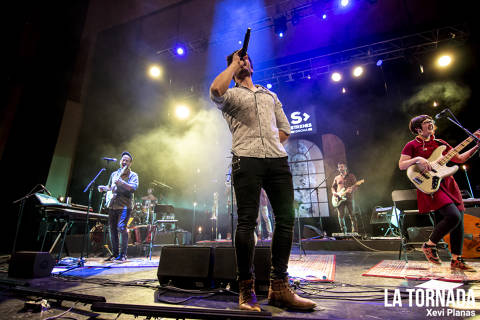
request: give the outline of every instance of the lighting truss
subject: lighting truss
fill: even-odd
[[[255,71],[256,82],[261,83],[271,83],[286,82],[313,77],[332,72],[334,70],[353,63],[361,65],[375,64],[380,58],[383,62],[405,58],[422,56],[429,52],[436,50],[439,46],[447,43],[452,46],[459,46],[465,43],[468,38],[469,33],[465,25],[457,25],[455,26],[449,26],[404,36],[338,51],[331,52],[300,60]]]

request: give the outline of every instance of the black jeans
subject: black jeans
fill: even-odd
[[[257,223],[259,208],[260,191],[262,186],[266,192],[272,207],[275,220],[275,224],[271,247],[271,255],[272,265],[270,278],[275,279],[283,279],[288,275],[287,271],[293,236],[294,216],[293,200],[294,198],[292,177],[288,163],[287,157],[281,158],[261,158],[241,157],[233,156],[232,164],[233,181],[237,203],[238,222],[235,237],[235,245],[238,279],[245,280],[254,278],[254,269],[253,262],[255,245],[254,240],[254,233]]]
[[[348,229],[346,225],[345,216],[349,216],[351,223],[351,232],[358,232],[358,226],[357,222],[356,217],[353,210],[353,200],[349,199],[347,199],[336,208],[341,232],[346,233]]]
[[[123,208],[125,209],[109,209],[109,218],[110,238],[112,246],[112,253],[117,257],[119,253],[119,235],[120,237],[120,254],[125,255],[126,257],[128,245],[128,237],[127,224],[131,214],[132,209]]]
[[[451,203],[444,206],[436,211],[436,213],[440,214],[442,217],[441,221],[436,225],[429,239],[435,244],[439,242],[445,235],[450,234],[450,240],[451,246],[450,250],[452,254],[460,255],[462,254],[464,234],[464,228],[463,219],[464,213],[458,210],[455,204]]]

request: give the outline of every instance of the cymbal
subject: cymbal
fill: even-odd
[[[172,187],[165,184],[165,183],[154,180],[153,179],[152,184],[155,185],[171,189],[173,189]]]

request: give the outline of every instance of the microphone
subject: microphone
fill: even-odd
[[[52,194],[50,192],[44,185],[40,184],[40,188],[41,186],[43,190],[50,196],[52,196]]]
[[[118,160],[115,158],[104,157],[101,159],[108,161],[116,162]]]
[[[449,109],[447,108],[443,110],[439,113],[435,115],[435,119],[437,119],[437,120],[443,117],[445,114]]]
[[[247,30],[244,38],[243,45],[243,46],[239,53],[239,57],[242,58],[247,54],[247,51],[249,43],[251,28],[247,28]]]

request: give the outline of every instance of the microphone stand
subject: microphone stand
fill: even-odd
[[[467,129],[461,125],[449,108],[444,109],[453,117],[451,119],[448,115],[446,116],[445,116],[448,120],[456,125],[460,128],[476,141],[478,143],[480,143],[480,139],[474,135]]]
[[[101,173],[106,170],[106,168],[102,168],[97,174],[90,182],[83,191],[84,193],[88,191],[89,191],[88,198],[88,202],[86,214],[86,218],[84,235],[82,247],[81,251],[81,255],[78,261],[76,266],[70,268],[58,274],[61,274],[68,272],[79,267],[83,267],[85,263],[84,257],[83,255],[84,251],[85,243],[87,243],[87,246],[86,257],[88,257],[88,247],[87,239],[89,239],[89,235],[90,231],[88,224],[89,224],[89,214],[91,206],[91,201],[94,184],[94,183]]]
[[[19,211],[17,222],[16,230],[12,249],[12,257],[15,252],[16,250],[16,244],[18,236],[20,226],[23,214],[25,203],[26,200],[36,193],[37,192],[34,192],[40,184],[37,184],[31,191],[24,196],[12,202],[12,204],[15,204],[20,202]],[[44,190],[46,189],[42,187],[43,191]]]
[[[323,238],[325,234],[324,230],[323,229],[323,224],[322,224],[320,208],[319,204],[318,191],[319,187],[325,182],[326,182],[327,178],[326,175],[322,182],[321,182],[316,186],[318,187],[313,188],[310,194],[314,191],[318,192],[317,193],[317,205],[319,216],[319,223],[320,229],[322,233],[319,237]],[[317,238],[316,236],[315,238]]]
[[[106,170],[106,168],[102,168],[87,186],[83,191],[85,193],[88,189],[89,191],[88,198],[88,202],[86,216],[86,222],[85,226],[84,239],[81,252],[81,261],[82,265],[84,264],[83,257],[83,252],[86,242],[87,244],[86,256],[88,259],[89,246],[87,242],[87,240],[89,237],[90,230],[88,225],[89,221],[89,214],[91,206],[91,201],[94,184],[94,183],[101,173]]]

